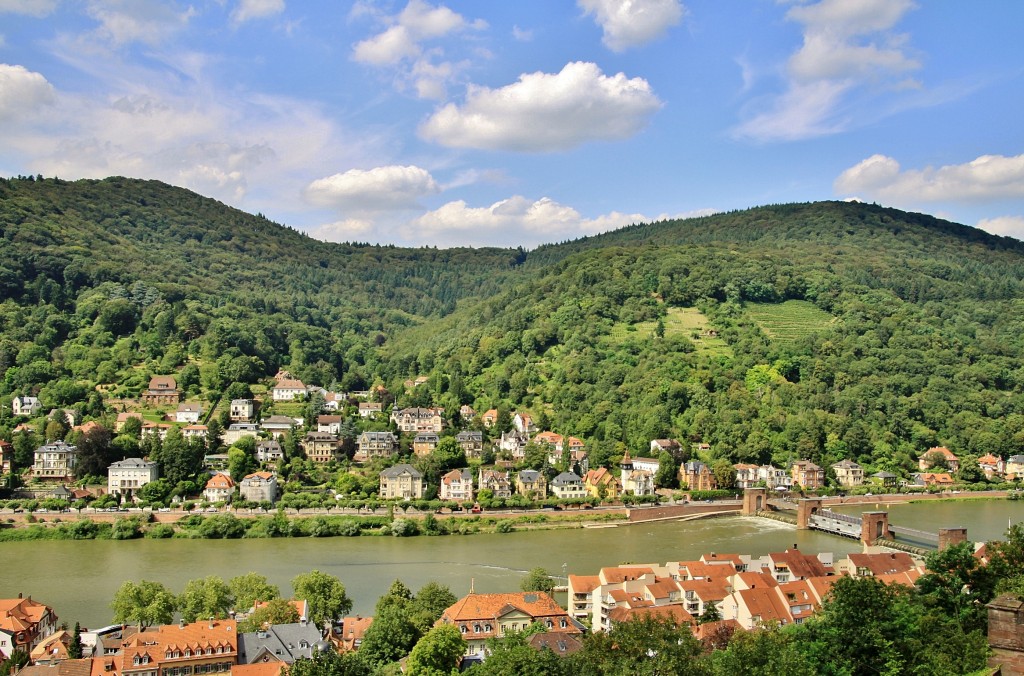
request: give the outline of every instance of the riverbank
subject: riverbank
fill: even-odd
[[[87,509],[62,512],[18,512],[0,509],[0,541],[65,540],[105,539],[109,540],[156,539],[212,539],[388,536],[399,537],[509,533],[528,530],[553,530],[604,527],[719,516],[739,513],[740,502],[732,500],[632,507],[621,505],[554,509],[485,511],[481,513],[421,511],[400,505],[382,506],[373,510],[346,508],[322,509],[283,509],[273,512],[257,509],[231,509],[207,511],[155,510],[104,511]],[[872,507],[878,509],[890,505],[940,501],[950,502],[1006,499],[1008,491],[986,491],[973,493],[917,494],[891,494],[823,498],[823,504],[830,507]]]

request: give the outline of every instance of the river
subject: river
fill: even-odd
[[[316,568],[342,579],[354,604],[353,613],[368,614],[394,579],[401,579],[414,591],[432,579],[448,586],[460,597],[473,585],[478,592],[517,590],[524,572],[539,565],[558,577],[561,573],[595,574],[600,567],[628,563],[660,563],[697,558],[705,552],[727,552],[760,555],[796,545],[805,552],[831,551],[837,555],[860,550],[859,543],[765,519],[736,516],[681,522],[673,521],[603,528],[411,538],[371,537],[308,539],[75,541],[0,542],[0,599],[23,593],[54,607],[61,620],[93,628],[111,623],[110,599],[124,580],[155,580],[180,593],[188,579],[216,575],[226,579],[251,571],[261,573],[288,595],[293,576]],[[893,524],[926,530],[941,527],[967,527],[970,539],[998,539],[1004,535],[1008,519],[1024,521],[1024,502],[996,501],[940,502],[888,507]]]

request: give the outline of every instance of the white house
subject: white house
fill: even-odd
[[[37,397],[24,396],[24,397],[19,396],[12,399],[12,412],[14,416],[32,416],[38,413],[41,408],[41,404]]]
[[[156,480],[159,476],[159,468],[158,463],[138,458],[128,458],[112,463],[108,468],[108,490],[109,494],[120,497],[125,500],[133,500],[137,498],[139,489],[147,484]]]
[[[198,423],[202,413],[202,409],[200,405],[195,403],[182,403],[178,405],[174,420],[179,423],[194,424]]]

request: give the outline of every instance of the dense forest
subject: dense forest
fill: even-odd
[[[403,404],[530,411],[544,428],[586,439],[592,467],[647,450],[650,439],[668,437],[711,444],[710,458],[783,464],[804,457],[824,465],[845,458],[905,475],[929,446],[946,445],[962,457],[1024,453],[1024,243],[934,218],[861,203],[831,202],[768,206],[695,219],[634,225],[615,232],[535,249],[416,249],[318,242],[293,229],[158,182],[118,178],[70,182],[30,177],[0,181],[0,437],[12,427],[10,400],[15,395],[38,395],[45,407],[77,407],[86,417],[110,414],[109,401],[138,395],[153,374],[174,374],[188,394],[215,401],[231,383],[264,384],[282,367],[307,383],[349,391],[381,384]],[[426,384],[407,390],[402,383],[413,376],[427,376]]]

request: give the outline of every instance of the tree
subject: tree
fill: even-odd
[[[471,674],[489,676],[574,676],[575,672],[569,660],[564,660],[547,648],[537,651],[528,642],[529,638],[535,634],[545,632],[545,627],[536,621],[523,631],[508,631],[501,637],[492,637],[487,640],[488,658],[483,664],[476,665],[470,670]]]
[[[792,633],[780,628],[774,628],[763,631],[738,631],[733,634],[726,649],[714,651],[711,656],[714,673],[723,676],[738,674],[754,676],[775,676],[781,674],[788,676],[815,676],[818,672],[815,667],[800,650]]]
[[[974,556],[973,543],[964,542],[930,554],[925,559],[927,573],[918,580],[918,587],[928,603],[939,608],[958,623],[965,632],[985,629],[987,625],[987,610],[985,606],[994,596],[997,579],[992,568],[983,564]]]
[[[114,621],[120,623],[136,623],[140,630],[155,624],[167,624],[171,622],[176,608],[176,597],[160,583],[144,580],[137,583],[130,581],[124,582],[115,594],[110,606],[114,611]]]
[[[146,484],[139,489],[139,497],[143,500],[156,503],[165,503],[170,496],[173,486],[165,479],[161,478]]]
[[[466,641],[462,637],[461,632],[456,626],[445,624],[431,629],[416,643],[412,650],[406,665],[406,672],[412,676],[446,676],[457,669],[459,662],[467,647]]]
[[[678,488],[679,484],[679,479],[678,472],[680,463],[668,451],[662,451],[659,456],[659,464],[654,479],[656,486],[663,488]]]
[[[76,477],[80,478],[92,475],[100,476],[105,475],[110,464],[117,460],[111,446],[111,434],[104,426],[94,427],[83,433],[75,433],[74,445],[78,448],[78,458],[75,470]]]
[[[234,600],[231,594],[230,588],[219,576],[209,576],[205,578],[189,580],[178,601],[178,605],[182,618],[187,622],[191,623],[199,619],[227,617]]]
[[[266,625],[273,625],[297,623],[301,619],[298,610],[292,602],[286,599],[277,598],[270,601],[252,613],[244,620],[238,623],[238,633],[245,633],[257,631]]]
[[[370,676],[373,672],[361,655],[361,651],[341,654],[334,650],[314,651],[310,658],[300,658],[293,663],[288,671],[289,676]]]
[[[436,458],[439,472],[443,474],[449,470],[465,466],[466,458],[464,450],[458,442],[453,437],[446,437],[440,440],[432,455]]]
[[[265,576],[254,572],[251,572],[231,578],[228,584],[231,593],[234,598],[234,606],[236,610],[243,611],[253,608],[257,601],[271,601],[280,597],[280,592],[278,587],[269,583]]]
[[[542,567],[535,567],[528,572],[521,582],[520,587],[522,591],[541,591],[550,594],[556,585],[555,579]]]
[[[682,676],[708,674],[708,669],[705,660],[700,659],[701,645],[687,627],[679,627],[669,620],[645,618],[615,624],[610,632],[601,632],[590,635],[584,643],[583,649],[571,656],[575,674],[588,675],[597,675],[674,674]]]
[[[719,459],[714,462],[711,469],[716,481],[716,485],[721,489],[728,489],[734,487],[737,474],[736,470],[727,459]]]
[[[352,602],[347,596],[345,588],[339,579],[316,569],[307,573],[297,575],[292,581],[292,586],[296,598],[306,600],[309,604],[309,620],[319,626],[343,617],[351,610]]]
[[[228,448],[228,467],[231,478],[237,484],[246,476],[257,469],[257,464],[254,456],[249,454],[242,448],[235,446]]]
[[[20,649],[14,649],[8,658],[0,662],[0,676],[7,676],[21,670],[24,666],[28,664],[30,658],[30,654]]]
[[[429,619],[430,626],[439,619],[446,609],[450,607],[458,601],[457,597],[453,594],[449,587],[432,581],[423,586],[416,594],[413,603],[415,609],[426,614]]]
[[[395,662],[409,654],[422,634],[408,613],[408,608],[398,603],[391,603],[376,611],[373,621],[367,629],[360,647],[359,652],[369,664],[379,667]]]
[[[68,657],[71,659],[80,659],[82,656],[82,644],[80,623],[76,621],[73,632],[71,641],[68,648]]]

